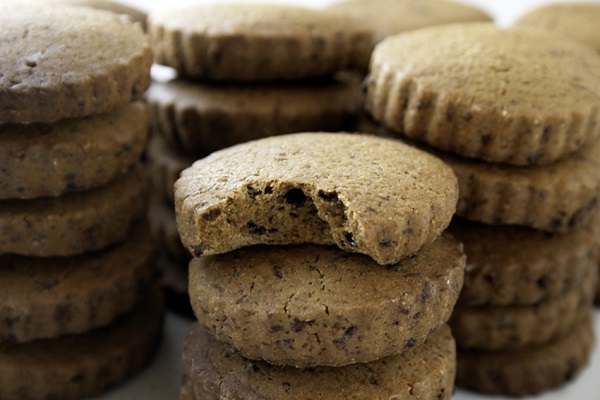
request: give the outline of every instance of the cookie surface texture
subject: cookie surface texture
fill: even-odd
[[[337,79],[324,79],[313,82],[242,85],[197,83],[181,79],[164,82],[154,82],[146,94],[153,129],[170,142],[178,144],[183,150],[199,155],[207,155],[213,151],[251,140],[288,133],[311,131],[341,131],[347,129],[361,108],[364,100],[359,77],[351,74],[338,74]]]
[[[22,342],[84,332],[110,323],[120,315],[130,311],[147,291],[156,274],[154,263],[156,252],[155,246],[146,226],[139,226],[126,242],[108,249],[79,256],[46,258],[14,256],[0,256],[0,284],[2,288],[0,292],[2,323],[0,327],[0,342]]]
[[[219,340],[230,343],[244,356],[253,359],[263,359],[273,364],[306,367],[320,365],[337,366],[370,361],[405,351],[422,343],[426,337],[449,319],[463,282],[465,260],[461,244],[444,233],[433,243],[422,248],[416,255],[397,264],[383,267],[364,255],[345,252],[334,246],[299,245],[295,246],[256,246],[221,255],[192,259],[189,270],[190,301],[198,319]]]
[[[418,1],[412,0],[342,0],[330,6],[330,10],[342,13],[346,13],[354,17],[367,21],[373,28],[377,34],[374,40],[379,41],[388,36],[411,30],[437,25],[462,22],[491,21],[491,16],[475,7],[451,1],[439,0],[422,0]]]
[[[455,370],[455,344],[446,324],[430,336],[425,343],[399,355],[364,364],[356,364],[335,368],[321,367],[306,369],[273,366],[265,362],[248,360],[233,351],[231,347],[213,340],[199,324],[193,324],[184,343],[184,363],[187,376],[186,388],[189,398],[201,399],[240,398],[251,400],[276,400],[285,398],[304,399],[317,398],[339,400],[351,398],[372,399],[434,399],[449,400],[453,394]]]
[[[517,19],[513,25],[538,29],[558,34],[585,44],[591,47],[600,53],[600,34],[598,31],[598,20],[600,20],[600,4],[586,3],[578,3],[574,4],[549,4],[538,7],[531,10]]]
[[[125,315],[113,324],[78,335],[68,335],[57,339],[36,341],[20,344],[0,343],[0,398],[34,400],[57,399],[72,400],[85,398],[100,394],[109,388],[121,383],[144,367],[156,348],[162,334],[164,304],[159,290],[154,288],[132,312]]]
[[[385,39],[374,50],[367,84],[366,107],[377,121],[411,138],[419,140],[439,149],[489,161],[522,165],[550,163],[589,144],[600,136],[600,55],[588,47],[570,40],[525,28],[501,28],[488,23],[469,23],[426,28]],[[422,43],[436,43],[434,51]]]
[[[0,171],[0,199],[23,199],[61,195],[71,192],[77,192],[101,186],[123,174],[140,159],[147,137],[147,117],[143,104],[127,105],[107,114],[63,120],[53,124],[34,124],[26,125],[16,124],[0,125],[0,157],[2,164]]]
[[[139,26],[134,25],[129,19],[107,11],[94,10],[84,7],[34,3],[28,4],[4,2],[0,5],[0,25],[4,28],[0,48],[0,123],[18,123],[53,122],[63,118],[83,116],[106,112],[118,106],[140,99],[150,82],[150,67],[152,63],[152,51],[149,39]]]
[[[101,249],[125,239],[132,225],[146,216],[147,210],[147,186],[141,172],[134,169],[119,179],[104,186],[88,191],[52,198],[44,198],[29,200],[3,200],[0,207],[0,232],[5,232],[0,237],[0,254],[16,254],[41,257],[54,256],[68,256]]]
[[[271,4],[219,4],[207,6],[152,13],[148,22],[157,62],[175,68],[181,76],[217,80],[243,81],[290,80],[331,75],[335,72],[353,67],[356,59],[360,60],[360,68],[366,69],[372,46],[372,31],[358,20],[315,9]]]
[[[284,135],[246,143],[213,153],[182,172],[181,177],[175,184],[175,205],[178,227],[183,243],[196,256],[222,253],[253,244],[295,244],[299,243],[334,244],[347,251],[367,254],[381,264],[391,264],[417,252],[422,245],[432,242],[448,225],[454,212],[457,195],[457,182],[451,169],[436,157],[396,141],[356,134],[323,132]]]

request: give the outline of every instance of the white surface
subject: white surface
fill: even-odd
[[[181,361],[182,342],[188,326],[188,321],[176,316],[169,314],[166,319],[165,334],[164,339],[159,351],[148,368],[124,385],[96,399],[97,400],[163,400],[178,399],[179,387],[183,369]],[[524,399],[547,400],[598,400],[600,396],[600,346],[596,346],[595,350],[591,358],[590,363],[572,383],[567,384],[559,389],[547,392],[540,396]],[[528,10],[541,4],[550,2],[546,0],[506,0],[502,1],[468,0],[462,1],[478,6],[488,11],[500,25],[508,25],[516,18]],[[149,11],[192,4],[203,4],[216,2],[219,0],[173,0],[167,1],[151,0],[122,0],[125,2]],[[498,400],[507,398],[499,397],[482,396],[457,389],[453,400]],[[319,7],[331,2],[326,0],[321,1],[315,0],[261,0],[261,2],[282,2],[299,5]],[[596,311],[595,320],[596,332],[600,332],[600,311]],[[248,2],[253,0],[233,0],[237,2]],[[567,0],[562,2],[577,2]]]

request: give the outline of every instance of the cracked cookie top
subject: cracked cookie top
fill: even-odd
[[[306,132],[273,137],[245,143],[212,154],[187,168],[175,184],[175,205],[179,231],[184,245],[196,256],[223,253],[242,247],[257,244],[277,245],[306,243],[335,244],[344,250],[369,255],[379,264],[391,264],[416,253],[424,244],[432,242],[447,226],[455,211],[458,195],[457,179],[450,167],[434,156],[398,141],[360,134]]]

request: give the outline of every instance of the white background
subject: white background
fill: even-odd
[[[165,336],[161,347],[149,367],[126,384],[96,399],[99,400],[163,400],[178,399],[179,385],[182,372],[181,357],[181,346],[188,324],[187,320],[168,314],[166,321]],[[540,396],[527,399],[538,400],[600,400],[600,350],[597,346],[589,365],[578,377],[575,381],[557,390],[547,392]],[[475,5],[489,12],[499,25],[508,25],[516,18],[528,10],[541,4],[550,2],[542,0],[511,0],[505,1],[463,0],[463,2]],[[206,4],[224,1],[210,0],[121,0],[124,2],[150,12],[166,8],[177,7],[192,4]],[[263,0],[260,2],[271,2],[320,7],[333,2],[325,0]],[[505,399],[502,397],[479,396],[458,389],[453,399],[458,400],[492,400]],[[596,311],[596,331],[600,333],[600,311]],[[236,2],[250,2],[253,0],[237,0]],[[577,1],[562,0],[573,3]]]

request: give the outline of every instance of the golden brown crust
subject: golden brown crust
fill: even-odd
[[[41,257],[74,255],[101,249],[125,239],[130,231],[132,224],[146,217],[147,209],[147,184],[140,170],[134,169],[117,180],[99,188],[84,192],[71,194],[60,197],[29,200],[4,200],[0,207],[0,233],[0,254],[16,254]]]
[[[147,117],[144,107],[140,104],[133,104],[122,107],[107,114],[59,121],[53,124],[36,124],[26,125],[16,124],[0,125],[0,159],[2,163],[0,170],[0,199],[25,199],[63,195],[70,192],[80,192],[104,185],[122,175],[138,161],[144,148],[147,137]]]
[[[25,342],[38,339],[52,338],[63,335],[81,333],[110,323],[119,316],[133,309],[156,276],[155,264],[156,250],[147,226],[143,225],[136,228],[129,238],[123,243],[102,251],[71,257],[38,258],[6,255],[0,257],[0,308],[2,316],[0,326],[0,342]]]
[[[361,25],[360,21],[314,9],[272,4],[218,4],[201,7],[193,7],[151,14],[148,21],[157,63],[174,67],[181,76],[217,80],[241,81],[290,80],[330,75],[337,71],[352,68],[356,62],[359,68],[366,69],[372,47],[372,33],[368,27]]]
[[[184,343],[184,363],[189,387],[193,388],[193,398],[207,400],[226,399],[266,400],[319,398],[333,400],[341,400],[350,398],[373,399],[432,399],[449,400],[453,395],[455,371],[455,345],[449,329],[445,325],[431,335],[425,343],[399,355],[364,364],[355,364],[338,368],[324,367],[301,369],[290,367],[279,367],[263,362],[244,359],[229,346],[215,341],[197,324],[193,324]]]
[[[347,251],[367,254],[381,264],[391,264],[417,252],[422,245],[432,242],[449,224],[458,194],[456,180],[450,168],[436,157],[397,141],[356,134],[320,132],[283,135],[241,144],[212,154],[183,171],[181,177],[175,184],[175,204],[178,227],[184,245],[197,256],[222,253],[253,244],[295,244],[300,243],[335,244]]]
[[[4,60],[0,66],[0,123],[14,123],[53,122],[64,118],[84,116],[106,112],[118,106],[140,99],[150,82],[150,67],[152,63],[152,52],[150,42],[139,26],[135,26],[129,19],[109,12],[73,6],[38,4],[29,7],[4,1],[0,6],[0,22],[5,40],[0,50],[0,59]]]
[[[582,148],[600,137],[600,56],[591,49],[570,40],[523,28],[499,28],[491,24],[472,23],[433,27],[405,33],[382,41],[374,50],[367,82],[366,108],[376,120],[395,130],[439,149],[485,160],[519,165],[548,164]],[[422,45],[430,42],[434,47]]]

